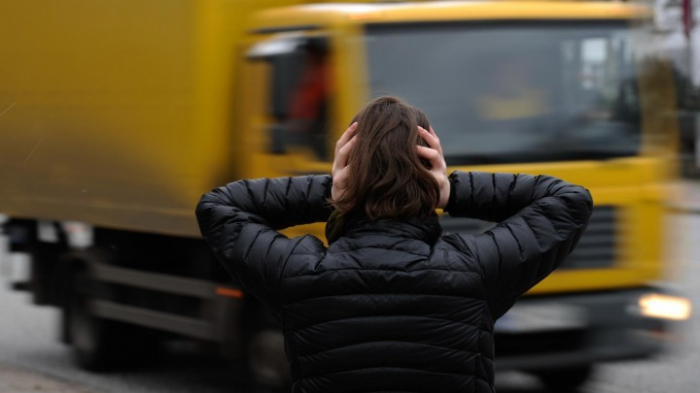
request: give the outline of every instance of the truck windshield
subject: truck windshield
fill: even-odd
[[[504,23],[369,25],[366,30],[369,65],[370,90],[373,97],[387,94],[398,95],[427,113],[441,140],[448,164],[455,165],[600,159],[637,155],[641,144],[641,125],[635,61],[634,42],[639,41],[638,34],[625,23],[557,22]]]

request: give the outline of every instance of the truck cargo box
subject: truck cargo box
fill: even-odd
[[[253,10],[269,6],[300,3],[296,1],[221,1],[211,0],[95,1],[79,0],[55,2],[16,0],[0,4],[0,89],[0,211],[14,217],[82,221],[98,226],[186,236],[198,236],[193,210],[200,195],[213,187],[234,179],[244,162],[243,152],[237,152],[230,125],[235,109],[232,99],[234,88],[233,61],[247,21]]]

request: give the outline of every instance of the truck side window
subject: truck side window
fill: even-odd
[[[328,151],[327,132],[329,120],[329,102],[331,87],[328,44],[325,38],[315,37],[311,38],[298,38],[285,42],[285,50],[278,53],[267,53],[262,59],[270,63],[271,69],[271,85],[269,113],[274,122],[270,127],[270,142],[269,151],[275,154],[285,154],[290,147],[301,147],[311,151],[317,160],[325,161],[329,159]]]
[[[288,124],[290,133],[301,137],[302,143],[312,148],[317,158],[323,161],[328,160],[327,137],[327,125],[329,121],[328,110],[328,103],[330,95],[330,80],[329,55],[326,46],[322,43],[312,43],[308,45],[305,55],[305,65],[290,99],[290,110]]]

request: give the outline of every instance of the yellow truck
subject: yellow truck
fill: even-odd
[[[304,4],[300,1],[187,0],[26,2],[17,0],[0,3],[0,31],[5,38],[0,47],[0,213],[11,217],[4,225],[13,250],[31,253],[31,278],[14,286],[32,291],[35,302],[62,308],[61,337],[73,346],[80,366],[97,371],[149,349],[162,338],[186,337],[216,344],[225,355],[245,359],[256,379],[270,385],[285,384],[282,334],[263,309],[217,266],[199,236],[192,210],[202,193],[234,179],[329,173],[334,142],[363,103],[376,95],[396,94],[426,111],[442,140],[449,169],[544,173],[587,186],[593,193],[597,208],[578,248],[558,271],[538,286],[496,325],[497,368],[533,372],[552,388],[570,388],[584,382],[597,362],[645,357],[658,352],[672,337],[673,322],[689,317],[689,303],[654,286],[667,269],[664,238],[665,183],[674,176],[673,155],[677,126],[673,111],[674,90],[669,65],[644,52],[645,23],[651,16],[647,8],[627,3],[555,2],[419,2],[379,4]],[[489,229],[490,222],[444,218],[444,231],[469,233]],[[289,229],[288,234],[324,233],[319,225]]]

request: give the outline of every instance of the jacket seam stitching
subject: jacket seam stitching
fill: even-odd
[[[326,270],[322,272],[316,272],[312,273],[295,275],[294,276],[283,278],[286,279],[290,279],[298,277],[318,276],[326,273],[347,271],[356,270],[354,271],[377,272],[382,272],[405,273],[428,271],[432,270],[435,271],[447,272],[456,273],[475,274],[481,277],[481,274],[472,270],[458,270],[450,269],[430,268],[416,269],[410,270],[388,269],[344,268],[342,269],[332,269]],[[318,255],[313,253],[299,253],[296,255]]]
[[[282,275],[287,263],[294,253],[294,252],[298,246],[305,237],[310,235],[306,235],[298,239],[293,240],[289,240],[294,243],[294,245],[286,256],[283,263],[281,263],[278,269],[277,281],[276,285],[275,302],[281,311],[282,305],[281,299],[280,297],[281,291]],[[283,330],[283,332],[285,328],[284,317],[285,316],[281,315],[280,320]]]
[[[328,254],[332,255],[343,254],[355,252],[359,250],[372,249],[376,249],[386,251],[394,251],[407,253],[413,255],[424,257],[429,260],[430,254],[422,254],[405,250],[397,249],[386,248],[374,246],[368,246],[364,247],[358,247],[360,248],[344,251],[333,251]]]
[[[298,358],[310,358],[317,355],[321,355],[328,352],[333,351],[354,347],[361,345],[369,344],[370,345],[380,343],[410,344],[416,344],[415,342],[398,340],[373,340],[371,341],[365,341],[358,343],[350,344],[311,353],[302,355],[298,354],[297,355]],[[456,352],[460,353],[464,353],[474,357],[479,356],[479,351],[475,352],[467,350],[437,345],[429,344],[419,344],[417,345],[443,350],[447,350]]]
[[[444,318],[431,317],[425,316],[420,316],[404,314],[392,314],[391,317],[410,317],[423,318],[438,321],[446,322],[450,322],[464,326],[476,329],[479,331],[484,331],[491,334],[493,333],[491,330],[485,329],[481,326],[477,324],[470,324],[466,322]],[[306,329],[311,327],[340,321],[344,321],[356,319],[373,318],[378,318],[387,317],[387,315],[366,315],[364,316],[357,316],[344,318],[334,319],[329,320],[321,322],[314,322],[310,324],[300,327],[293,329],[294,332],[300,332]],[[283,307],[288,307],[288,305],[284,305]]]
[[[374,366],[370,367],[355,368],[351,370],[336,371],[309,376],[302,378],[307,380],[311,379],[328,377],[329,375],[362,371],[374,369],[383,369],[406,370],[419,371],[427,373],[434,374],[456,376],[467,378],[476,378],[476,376],[462,373],[454,372],[442,372],[430,370],[422,369],[414,367],[398,366]]]

